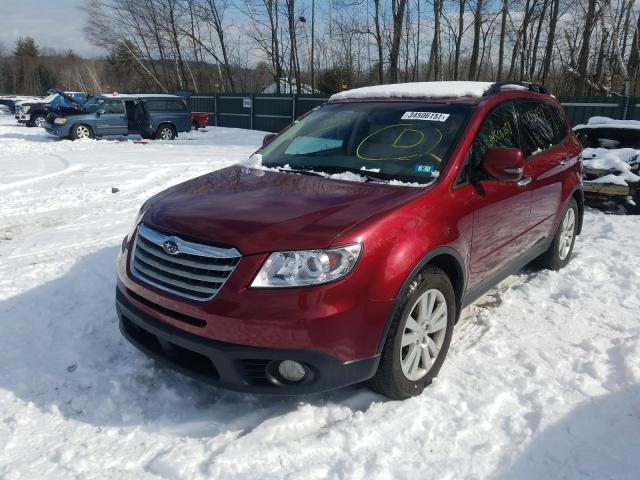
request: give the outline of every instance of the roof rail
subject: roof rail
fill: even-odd
[[[528,91],[549,95],[550,93],[546,88],[538,84],[526,81],[505,80],[503,81],[495,82],[488,90],[484,92],[484,96],[489,96],[500,92],[503,86],[513,85],[515,86],[526,87]]]

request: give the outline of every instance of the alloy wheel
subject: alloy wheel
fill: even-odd
[[[172,130],[170,128],[166,127],[160,130],[160,138],[164,140],[169,140],[172,138],[173,134]]]
[[[569,254],[572,244],[575,232],[575,212],[573,208],[568,208],[562,221],[559,241],[558,244],[558,253],[560,260],[564,260]]]
[[[76,127],[76,137],[79,138],[90,138],[90,133],[89,128],[83,125],[79,125],[81,126]]]
[[[445,337],[448,320],[447,302],[442,292],[436,289],[430,289],[423,293],[415,302],[411,308],[410,313],[405,324],[401,340],[400,357],[402,372],[409,381],[418,381],[427,374],[433,365],[442,347]]]
[[[46,122],[45,118],[41,116],[37,116],[34,121],[36,127],[42,127],[44,126]]]

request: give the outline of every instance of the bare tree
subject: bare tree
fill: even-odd
[[[398,83],[398,62],[405,10],[406,6],[407,0],[391,0],[392,14],[392,39],[389,56],[389,66],[388,77],[390,82],[394,83]]]
[[[442,6],[443,0],[433,0],[434,22],[433,36],[430,53],[426,78],[431,79],[431,73],[433,73],[433,80],[440,80],[442,75],[441,58],[441,49],[440,45],[441,33],[441,26]]]

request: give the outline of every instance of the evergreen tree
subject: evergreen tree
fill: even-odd
[[[38,56],[39,50],[35,42],[35,40],[31,37],[20,37],[16,42],[16,46],[13,52],[13,56],[26,58],[24,57],[34,58]]]

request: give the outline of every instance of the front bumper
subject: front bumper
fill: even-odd
[[[30,116],[31,115],[15,113],[15,119],[20,123],[28,123],[30,120]]]
[[[118,287],[116,291],[116,305],[122,334],[134,345],[145,353],[172,368],[199,380],[225,388],[239,391],[275,395],[296,395],[322,392],[361,382],[372,377],[378,367],[379,356],[352,361],[343,362],[325,353],[311,350],[245,346],[213,340],[193,334],[153,318],[131,303]],[[277,374],[277,364],[285,358],[303,363],[307,372],[305,378],[297,383],[287,382]]]

